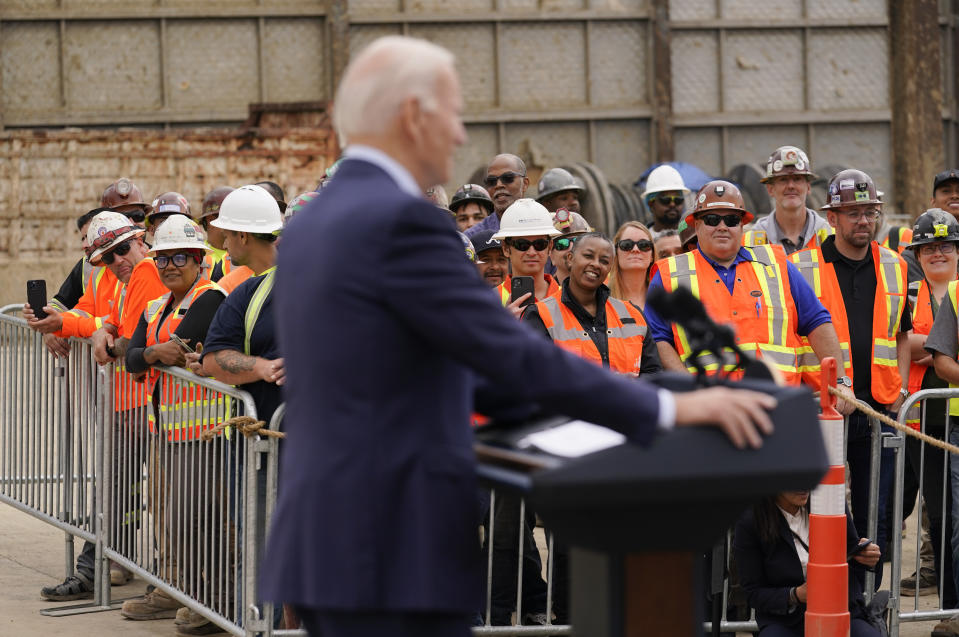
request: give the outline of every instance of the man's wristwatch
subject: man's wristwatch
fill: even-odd
[[[909,396],[910,392],[906,389],[905,388],[901,388],[899,394],[904,398]]]
[[[842,376],[837,379],[837,385],[842,385],[847,387],[852,388],[853,382],[852,384],[852,379],[848,376]]]

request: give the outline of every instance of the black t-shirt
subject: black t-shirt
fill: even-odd
[[[71,309],[76,306],[83,293],[83,283],[84,259],[80,259],[75,265],[62,283],[58,291],[54,296],[54,300],[59,302],[65,310]]]
[[[873,340],[873,313],[878,284],[871,249],[867,251],[865,259],[857,261],[849,259],[841,254],[835,244],[834,234],[823,241],[821,249],[825,262],[833,264],[846,311],[849,333],[853,370],[854,392],[858,399],[873,403],[871,388],[871,375]],[[899,327],[899,332],[907,332],[912,329],[910,308],[906,301]]]

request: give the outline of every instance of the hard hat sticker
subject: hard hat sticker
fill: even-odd
[[[706,199],[706,197],[705,193],[703,193],[699,195],[698,200],[699,203],[703,203]]]
[[[858,202],[865,202],[870,200],[868,192],[856,191],[855,194],[855,200]]]
[[[777,172],[781,170],[783,166],[783,161],[778,159],[773,162],[773,169],[776,173]]]
[[[934,224],[934,237],[943,237],[948,235],[948,226],[945,224]]]
[[[833,194],[835,195],[831,195],[831,205],[836,205],[840,203],[841,201],[841,195],[837,194]]]
[[[725,186],[721,185],[717,185],[714,189],[715,194],[720,197],[724,196],[725,192]]]
[[[805,166],[804,162],[800,159],[795,162],[796,167],[798,170],[802,170],[806,167]]]
[[[184,235],[189,238],[196,238],[196,233],[194,229],[191,224],[186,224],[183,228]]]
[[[842,179],[839,183],[839,190],[850,190],[854,188],[854,180],[850,179]]]

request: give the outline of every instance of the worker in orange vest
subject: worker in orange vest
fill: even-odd
[[[515,316],[520,317],[522,311],[520,304],[524,303],[531,293],[537,301],[559,292],[558,282],[545,272],[551,250],[551,239],[563,233],[554,227],[552,216],[543,205],[529,198],[523,198],[516,201],[507,208],[502,217],[499,230],[491,237],[502,241],[504,253],[510,261],[511,272],[496,289],[503,305],[512,311]],[[511,302],[512,276],[525,276],[532,277],[534,282],[534,290]]]

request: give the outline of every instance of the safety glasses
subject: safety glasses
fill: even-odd
[[[922,245],[919,248],[920,254],[926,256],[930,256],[940,252],[945,255],[950,255],[956,253],[956,244],[951,242],[946,242],[944,243],[934,243]]]
[[[707,226],[716,227],[722,222],[728,227],[731,228],[739,226],[742,220],[742,216],[738,214],[730,214],[722,215],[711,213],[699,217]]]
[[[867,210],[863,211],[837,211],[841,214],[853,222],[857,223],[862,220],[869,222],[873,222],[879,219],[881,215],[881,211],[877,210]]]
[[[160,270],[164,269],[172,262],[175,267],[180,268],[184,267],[187,263],[191,256],[185,253],[177,253],[171,256],[155,256],[154,259],[156,267]]]
[[[624,252],[632,251],[635,246],[639,251],[646,252],[652,251],[653,247],[653,243],[646,239],[636,241],[627,239],[623,239],[617,243],[617,247]]]
[[[564,251],[569,249],[580,237],[580,235],[572,237],[567,237],[557,238],[553,240],[553,249],[557,251]]]
[[[547,249],[550,243],[548,239],[542,238],[533,240],[523,239],[507,239],[507,244],[521,252],[527,252],[531,246],[537,251],[541,252]]]
[[[661,205],[665,206],[674,205],[678,205],[684,203],[684,197],[680,195],[670,196],[665,195],[661,195],[655,198]]]
[[[129,253],[131,246],[131,241],[128,240],[118,245],[108,252],[103,253],[100,258],[104,264],[109,265],[113,264],[117,256],[122,257]]]
[[[493,188],[499,180],[506,185],[512,184],[516,178],[521,178],[527,175],[511,171],[507,171],[497,176],[489,175],[485,177],[484,182],[487,188]]]

